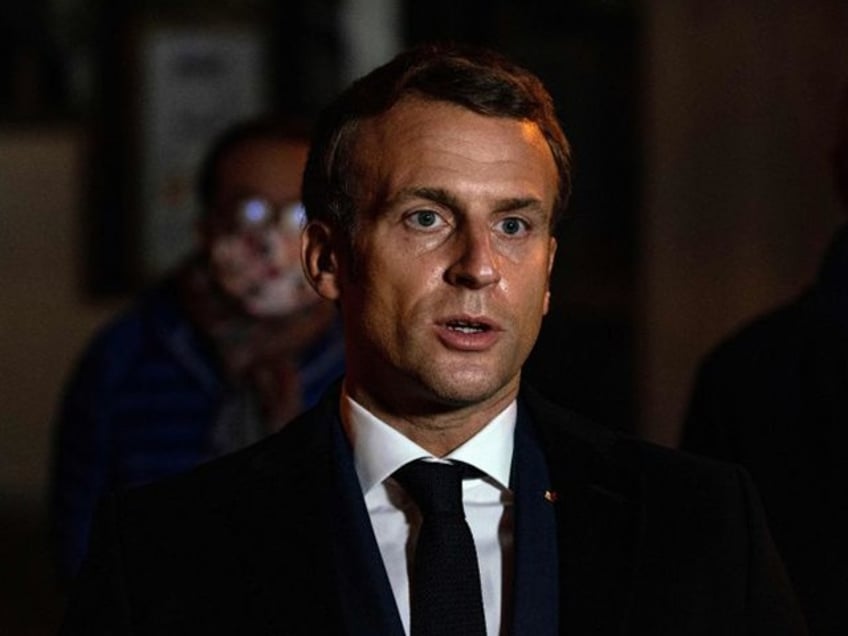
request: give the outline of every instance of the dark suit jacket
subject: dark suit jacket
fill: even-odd
[[[400,624],[337,414],[338,394],[334,394],[275,436],[251,448],[207,465],[187,476],[112,498],[102,509],[90,555],[66,619],[63,634],[402,634]],[[595,427],[546,402],[525,388],[520,402],[512,480],[516,496],[515,526],[516,560],[513,633],[534,636],[545,634],[770,635],[805,633],[780,562],[772,546],[755,493],[742,469],[660,448]]]

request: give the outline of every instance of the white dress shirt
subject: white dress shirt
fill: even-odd
[[[514,401],[472,438],[442,459],[438,459],[368,411],[343,391],[341,402],[342,421],[353,449],[355,467],[373,528],[405,632],[409,634],[410,617],[409,582],[412,552],[421,520],[419,509],[391,475],[398,469],[411,461],[424,458],[436,461],[461,461],[478,469],[483,476],[463,481],[463,502],[467,521],[474,539],[480,571],[483,603],[488,636],[501,634],[501,625],[509,625],[513,566],[513,494],[509,487],[517,407]]]

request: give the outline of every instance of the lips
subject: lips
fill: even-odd
[[[445,318],[437,323],[437,333],[441,341],[447,348],[462,351],[482,351],[492,346],[499,338],[502,330],[498,324],[486,318],[465,316]]]
[[[450,321],[445,325],[449,330],[456,331],[467,334],[479,333],[487,331],[491,328],[489,324],[471,321],[464,321],[460,320],[458,321]]]

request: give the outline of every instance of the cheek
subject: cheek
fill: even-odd
[[[528,326],[539,323],[548,312],[550,299],[549,284],[549,276],[547,272],[547,259],[543,259],[534,267],[522,267],[511,279],[511,288],[509,292],[515,306]]]
[[[422,324],[432,312],[432,299],[436,297],[442,276],[440,269],[413,257],[397,258],[384,254],[372,254],[371,258],[359,260],[356,276],[350,282],[348,307],[365,338],[380,343],[381,348],[398,347],[407,342],[420,328]]]
[[[433,252],[422,251],[414,242],[396,241],[390,236],[382,236],[383,240],[378,236],[367,245],[362,246],[359,250],[360,255],[355,270],[362,283],[371,288],[371,295],[382,298],[387,303],[392,299],[395,306],[410,303],[443,280],[444,270],[444,260]]]
[[[399,331],[412,319],[426,294],[428,286],[416,264],[406,263],[403,268],[387,267],[385,263],[374,263],[373,267],[364,272],[361,301],[363,314],[367,314],[371,321],[395,328]]]

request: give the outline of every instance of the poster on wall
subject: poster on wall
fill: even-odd
[[[216,136],[235,121],[264,112],[269,104],[265,64],[267,44],[261,30],[241,26],[205,28],[195,27],[162,27],[147,29],[141,38],[141,56],[140,133],[140,211],[138,268],[143,279],[152,280],[183,259],[195,243],[195,222],[200,211],[195,191],[196,175],[205,153]]]

